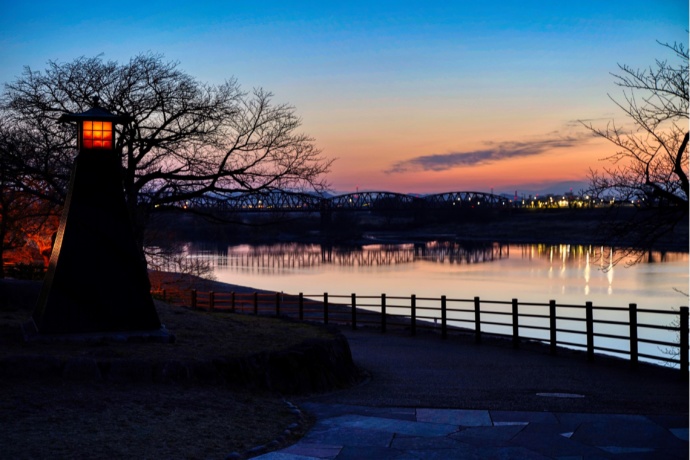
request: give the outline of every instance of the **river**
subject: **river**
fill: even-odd
[[[688,303],[689,270],[687,253],[673,252],[651,252],[639,263],[630,265],[632,259],[624,257],[616,263],[612,262],[620,253],[610,248],[580,245],[486,244],[467,246],[447,241],[433,241],[419,244],[373,244],[354,247],[325,247],[318,244],[285,243],[253,246],[242,245],[211,249],[205,245],[190,243],[184,246],[183,252],[187,259],[208,263],[218,281],[272,291],[316,296],[327,292],[331,295],[373,295],[433,297],[470,298],[477,296],[484,300],[507,301],[516,298],[523,302],[546,303],[553,299],[559,304],[583,305],[589,300],[596,306],[627,308],[629,303],[636,303],[640,309],[675,310]],[[653,338],[674,339],[655,332]]]

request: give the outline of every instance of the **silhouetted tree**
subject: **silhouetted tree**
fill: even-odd
[[[53,201],[63,201],[75,151],[76,130],[73,126],[57,124],[57,119],[66,112],[82,112],[91,108],[93,95],[100,97],[100,106],[113,113],[130,117],[131,122],[118,128],[117,146],[122,152],[123,183],[129,207],[140,242],[150,213],[156,207],[175,206],[187,200],[209,194],[218,198],[241,191],[281,189],[321,190],[327,187],[324,177],[331,165],[331,160],[325,159],[311,137],[298,132],[301,122],[291,105],[273,103],[271,93],[258,89],[248,92],[242,90],[236,80],[230,79],[219,85],[202,84],[181,70],[176,62],[165,62],[159,54],[142,54],[123,64],[102,59],[82,57],[67,63],[49,62],[44,72],[25,69],[21,77],[6,85],[2,100],[3,118],[41,139],[23,173],[34,178],[38,188],[26,183],[24,188]],[[41,188],[48,182],[58,194],[47,194]]]
[[[31,133],[7,122],[5,118],[0,119],[0,278],[5,277],[4,262],[9,261],[16,263],[44,265],[47,261],[52,243],[52,236],[57,229],[59,208],[50,200],[44,198],[51,193],[51,185],[46,183],[35,184],[31,176],[26,174],[27,170],[33,167],[35,158],[32,157],[33,148],[38,144],[38,140],[31,138]],[[40,194],[32,193],[31,188],[38,190]]]
[[[604,128],[596,128],[590,123],[582,123],[596,135],[605,138],[619,149],[607,159],[614,165],[601,171],[590,170],[590,189],[588,193],[594,196],[614,196],[619,202],[636,206],[637,212],[627,210],[629,217],[617,220],[618,224],[607,224],[607,232],[613,241],[620,240],[628,241],[638,249],[649,250],[663,238],[672,235],[677,226],[688,222],[688,63],[688,49],[681,44],[660,44],[674,54],[674,61],[658,60],[647,69],[634,69],[626,65],[619,65],[620,73],[613,75],[617,85],[623,88],[623,98],[619,100],[609,96],[632,122],[632,126],[624,128],[612,121]]]

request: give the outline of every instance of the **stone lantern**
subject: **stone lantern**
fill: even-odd
[[[26,338],[76,334],[114,335],[120,337],[122,333],[148,336],[169,337],[159,320],[151,295],[146,263],[141,250],[135,240],[123,188],[120,150],[116,148],[115,125],[128,123],[128,118],[109,113],[98,105],[98,99],[94,98],[93,107],[86,112],[62,115],[58,121],[76,123],[78,131],[78,150],[60,223],[50,260],[50,264],[31,323],[25,327]]]

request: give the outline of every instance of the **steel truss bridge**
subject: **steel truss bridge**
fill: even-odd
[[[368,191],[325,197],[305,193],[283,192],[267,192],[239,194],[228,197],[205,196],[192,199],[180,204],[184,208],[213,210],[223,212],[288,212],[323,213],[347,211],[385,211],[394,210],[407,211],[433,209],[468,208],[508,208],[513,205],[510,199],[498,195],[473,191],[462,191],[420,196],[380,191]]]

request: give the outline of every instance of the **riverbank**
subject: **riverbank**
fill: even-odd
[[[546,411],[630,414],[652,414],[673,430],[680,430],[678,420],[687,420],[687,385],[670,369],[643,364],[635,372],[622,360],[602,358],[590,363],[578,356],[564,355],[552,356],[544,349],[512,349],[507,341],[493,344],[487,339],[480,347],[458,336],[442,341],[434,333],[413,338],[367,330],[347,333],[348,342],[354,343],[353,359],[373,374],[367,384],[340,391],[295,398],[297,408],[272,394],[193,382],[184,385],[137,382],[114,385],[103,382],[44,379],[1,379],[0,423],[9,428],[0,433],[0,444],[10,447],[4,452],[12,457],[57,458],[244,458],[243,454],[227,455],[234,450],[254,455],[293,443],[312,427],[313,417],[299,408],[328,403],[328,410],[346,410],[366,403],[377,407],[395,405],[453,408],[474,413],[479,409],[494,408],[493,415],[524,417],[529,413],[542,414]],[[166,286],[254,293],[254,288],[178,276],[167,279],[161,274],[156,281]],[[205,328],[188,321],[188,316],[171,311],[181,322],[169,324],[173,334],[183,329],[203,341]],[[29,309],[33,304],[29,294],[36,289],[22,282],[10,299]],[[225,350],[252,346],[233,333],[222,345]],[[259,334],[275,346],[283,343],[274,333],[264,330]],[[312,451],[322,430],[312,430],[305,440]],[[615,415],[615,419],[638,420],[638,415]],[[333,435],[349,436],[349,431],[327,431]],[[106,348],[100,347],[98,355],[111,356]],[[377,431],[376,427],[359,433],[363,436]],[[360,408],[370,415],[375,408]],[[202,347],[194,353],[203,356]],[[159,312],[165,307],[157,302]],[[13,313],[3,312],[5,319]]]
[[[20,328],[30,317],[42,283],[6,279],[0,281],[0,418],[0,443],[7,458],[243,458],[293,443],[311,426],[312,418],[287,401],[297,393],[327,391],[352,385],[359,377],[352,363],[347,341],[335,331],[321,326],[264,317],[203,312],[156,302],[156,309],[161,321],[176,339],[170,343],[131,341],[24,342]],[[158,273],[157,282],[186,289],[193,280],[175,275]],[[201,288],[210,286],[206,280],[196,280]]]
[[[622,224],[628,213],[613,217],[604,210],[586,210],[556,209],[533,212],[514,212],[493,215],[485,220],[475,220],[471,219],[424,225],[418,228],[397,228],[393,231],[382,229],[373,229],[367,232],[365,241],[406,242],[442,240],[463,243],[540,244],[555,245],[559,244],[609,246],[643,252],[648,250],[678,252],[688,252],[689,227],[687,220],[674,227],[673,232],[664,235],[654,241],[647,247],[639,247],[639,235],[613,233],[613,227]]]
[[[632,226],[627,234],[615,230],[635,216],[636,208],[623,208],[617,209],[550,209],[540,210],[518,209],[451,215],[440,212],[417,218],[392,215],[384,216],[373,213],[335,213],[330,223],[325,224],[315,214],[238,214],[235,218],[243,224],[212,224],[192,214],[162,214],[153,219],[150,234],[153,243],[164,245],[177,241],[196,241],[219,242],[226,245],[247,244],[268,244],[286,242],[351,245],[371,244],[371,242],[406,243],[437,240],[463,242],[518,244],[571,244],[598,245],[647,250],[688,252],[689,228],[687,218],[681,219],[672,232],[665,233],[645,247],[639,246],[640,236]],[[167,239],[159,238],[164,234]]]

